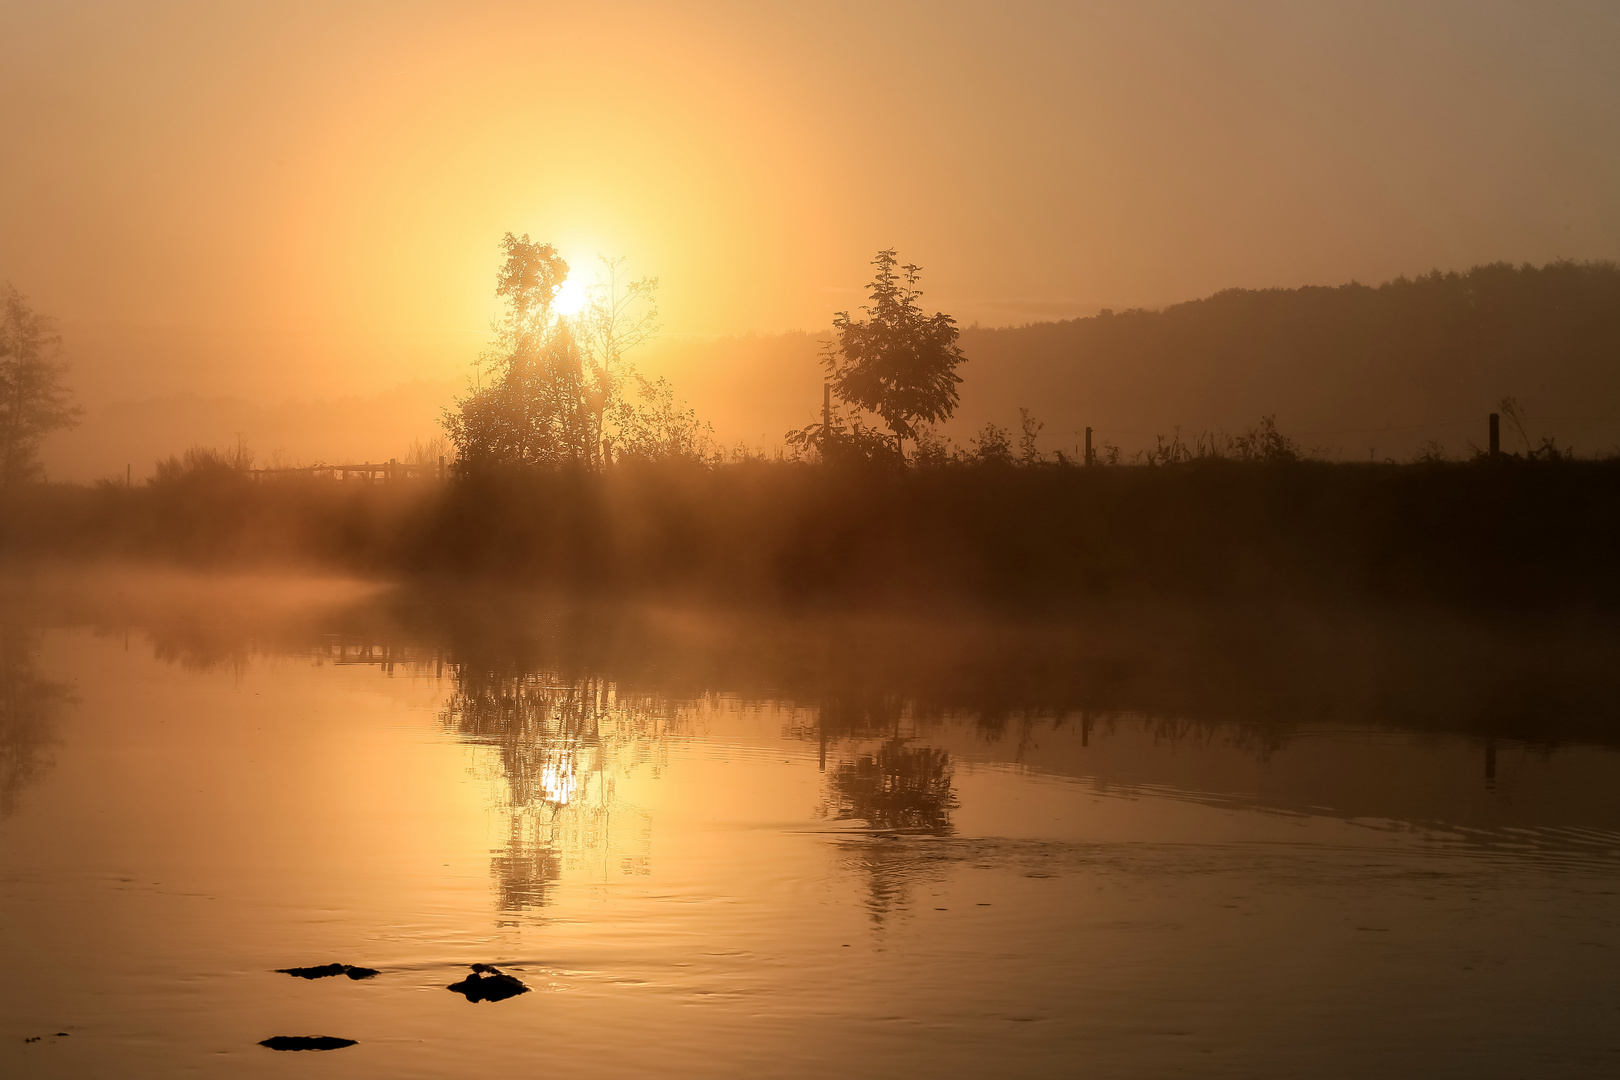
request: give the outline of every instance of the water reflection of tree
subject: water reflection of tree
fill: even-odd
[[[893,911],[907,906],[912,888],[929,872],[929,866],[910,845],[900,840],[897,834],[948,835],[952,832],[951,813],[956,806],[950,757],[942,748],[914,744],[896,733],[883,740],[874,750],[841,760],[828,769],[825,795],[818,813],[831,819],[859,821],[880,835],[854,843],[847,853],[850,865],[866,883],[868,911],[874,923],[880,926]]]
[[[35,636],[15,627],[0,625],[0,821],[14,813],[23,788],[41,777],[50,767],[49,748],[55,740],[55,726],[62,708],[69,699],[68,686],[43,679],[37,669]]]
[[[672,710],[654,695],[627,694],[601,676],[564,677],[553,672],[493,669],[470,663],[452,665],[455,687],[440,716],[444,726],[466,742],[491,748],[506,793],[507,837],[503,848],[491,853],[499,910],[512,913],[543,907],[566,866],[600,858],[603,873],[646,873],[648,865],[642,843],[627,851],[621,841],[627,808],[615,802],[615,777],[643,765],[656,776],[666,760],[665,737],[680,726]]]
[[[956,807],[949,756],[943,749],[910,744],[904,738],[894,737],[885,740],[875,751],[838,763],[829,770],[823,815],[839,820],[861,820],[871,829],[945,835],[951,832],[950,811]]]

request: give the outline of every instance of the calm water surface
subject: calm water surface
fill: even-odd
[[[277,636],[232,629],[234,614],[204,592],[189,596],[200,622],[60,614],[7,625],[0,723],[0,1074],[8,1076],[618,1076],[1594,1076],[1620,1071],[1620,754],[1588,744],[1541,745],[1305,719],[1278,728],[1109,709],[951,707],[867,683],[854,692],[777,691],[534,661],[426,627],[334,630],[315,619]],[[445,989],[475,963],[498,964],[532,991],[504,1002],[474,1004]],[[377,967],[374,979],[297,980],[274,969],[336,961]],[[332,1035],[357,1044],[325,1053],[274,1052],[257,1044],[276,1035]]]

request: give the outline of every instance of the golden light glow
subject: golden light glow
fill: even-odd
[[[554,302],[554,309],[561,315],[571,317],[578,314],[584,307],[588,298],[587,291],[578,270],[573,270],[560,288]]]
[[[1285,19],[1264,5],[1163,10],[1120,0],[1020,5],[1019,12],[903,0],[834,14],[793,5],[440,5],[191,4],[210,12],[172,35],[139,6],[87,0],[85,5],[4,4],[0,35],[14,41],[0,84],[29,109],[9,127],[0,185],[0,274],[63,322],[75,393],[91,414],[46,448],[52,476],[75,475],[54,448],[73,446],[85,479],[196,443],[227,444],[244,421],[213,412],[187,426],[96,427],[104,404],[162,399],[340,400],[436,383],[440,397],[390,414],[425,435],[485,347],[504,232],[558,245],[574,271],[560,309],[578,311],[599,271],[596,253],[625,256],[631,277],[656,276],[664,345],[794,330],[823,334],[834,312],[859,307],[873,252],[892,245],[925,268],[925,306],[997,327],[1193,299],[1225,288],[1368,282],[1491,260],[1614,259],[1620,231],[1612,116],[1620,95],[1612,70],[1620,28],[1597,4],[1548,15],[1535,5],[1507,6],[1486,19],[1454,5],[1293,5]],[[738,415],[726,438],[771,439],[818,414],[821,377],[811,345],[803,369],[739,359],[736,378],[675,371],[678,392],[706,416]],[[311,420],[308,437],[249,426],[248,439],[296,458],[378,455],[405,440],[380,415],[373,428],[338,448],[334,424]],[[857,122],[879,104],[892,123]]]

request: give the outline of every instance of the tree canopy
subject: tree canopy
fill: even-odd
[[[37,478],[43,471],[38,458],[39,447],[48,433],[75,425],[82,410],[72,405],[64,380],[67,367],[59,358],[61,340],[54,320],[33,310],[9,282],[0,289],[0,487]]]
[[[835,313],[833,339],[822,354],[833,392],[841,401],[880,416],[895,436],[898,451],[906,438],[916,438],[920,422],[931,424],[951,417],[958,403],[956,367],[967,359],[957,342],[959,333],[953,318],[941,312],[929,316],[918,306],[920,267],[914,264],[899,265],[895,249],[881,250],[872,262],[877,271],[869,286],[871,304],[862,307],[869,317],[858,321],[846,311]]]
[[[504,261],[496,276],[496,295],[503,307],[494,320],[492,347],[480,358],[480,382],[443,421],[463,469],[497,465],[602,468],[616,458],[690,457],[697,454],[707,431],[691,411],[679,408],[667,383],[639,378],[625,356],[657,330],[656,278],[626,279],[622,260],[603,259],[604,273],[590,289],[588,304],[576,317],[555,311],[556,295],[571,270],[554,246],[506,233],[501,244]]]

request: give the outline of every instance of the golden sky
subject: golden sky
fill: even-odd
[[[600,250],[662,278],[664,325],[671,336],[820,328],[858,298],[872,252],[889,245],[924,266],[928,299],[969,323],[1003,324],[1186,299],[1226,287],[1369,281],[1486,261],[1620,257],[1620,6],[1603,3],[823,3],[767,4],[89,3],[0,1],[0,274],[66,322],[87,399],[177,391],[325,397],[420,378],[459,378],[487,332],[498,237],[508,229],[552,240],[582,267]]]

